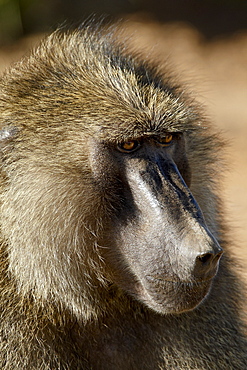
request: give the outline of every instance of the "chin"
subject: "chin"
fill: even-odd
[[[156,284],[154,283],[150,284],[150,283],[144,285],[142,284],[138,287],[138,291],[134,294],[138,300],[142,302],[151,309],[158,313],[163,314],[179,314],[185,312],[190,311],[194,309],[204,301],[208,295],[210,291],[212,283],[210,279],[206,281],[194,282],[172,281],[168,281],[160,282]]]

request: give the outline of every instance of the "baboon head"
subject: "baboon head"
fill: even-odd
[[[1,222],[3,239],[7,247],[10,274],[15,280],[17,288],[21,294],[33,296],[43,302],[51,301],[71,309],[76,314],[85,318],[104,307],[110,287],[160,313],[178,313],[195,308],[207,295],[216,274],[222,250],[216,240],[215,196],[213,190],[212,168],[215,154],[211,147],[218,149],[216,139],[209,135],[196,107],[186,98],[184,93],[165,77],[160,77],[147,66],[128,56],[124,56],[108,34],[103,35],[89,28],[71,33],[56,32],[46,39],[30,56],[14,66],[2,77],[0,98],[2,170]]]

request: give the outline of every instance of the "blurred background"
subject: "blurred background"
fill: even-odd
[[[247,261],[247,100],[247,0],[102,0],[0,0],[0,71],[19,58],[31,47],[37,43],[44,33],[50,32],[61,24],[78,24],[93,14],[97,16],[106,15],[113,21],[119,19],[127,20],[124,33],[128,36],[129,48],[149,59],[156,61],[161,66],[168,64],[174,73],[196,99],[204,105],[206,114],[223,134],[226,140],[226,173],[222,186],[225,203],[225,211],[231,227],[230,238],[234,252],[242,261],[243,267]]]
[[[35,32],[44,32],[65,21],[74,23],[79,22],[93,14],[98,15],[106,14],[110,15],[114,18],[127,17],[133,14],[137,14],[151,18],[161,22],[182,21],[189,22],[199,30],[208,39],[221,35],[228,35],[241,29],[245,29],[247,24],[247,0],[241,0],[151,0],[51,0],[0,0],[0,41],[2,44],[10,42],[24,35]]]

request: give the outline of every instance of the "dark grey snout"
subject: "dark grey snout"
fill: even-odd
[[[147,270],[153,270],[153,275],[164,275],[164,278],[172,281],[206,281],[211,279],[216,275],[218,268],[218,264],[223,251],[217,241],[207,227],[201,210],[195,199],[187,186],[174,162],[170,160],[165,161],[157,160],[156,163],[152,162],[145,162],[137,161],[135,169],[128,173],[128,178],[132,191],[132,195],[135,203],[138,208],[138,220],[140,224],[140,233],[145,231],[145,235],[139,235],[137,241],[135,237],[135,244],[140,246],[140,250],[146,257],[152,249],[157,257],[157,265],[164,266],[160,269],[155,266],[147,266]],[[136,257],[142,260],[142,255]],[[139,247],[134,250],[138,253]]]

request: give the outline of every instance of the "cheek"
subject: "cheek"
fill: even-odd
[[[179,144],[176,148],[173,155],[173,159],[176,164],[179,171],[183,179],[188,187],[190,187],[191,183],[191,171],[189,163],[186,152],[186,147],[184,139],[180,139]]]
[[[98,142],[94,139],[90,138],[88,145],[88,156],[90,168],[94,179],[96,183],[97,183],[102,187],[106,185],[109,175],[109,170],[114,170],[110,164],[111,160],[110,159],[109,153],[104,149],[104,145],[103,144]]]
[[[189,164],[187,160],[187,158],[184,158],[179,161],[178,162],[178,169],[183,179],[188,187],[190,187],[191,183],[191,172]]]

